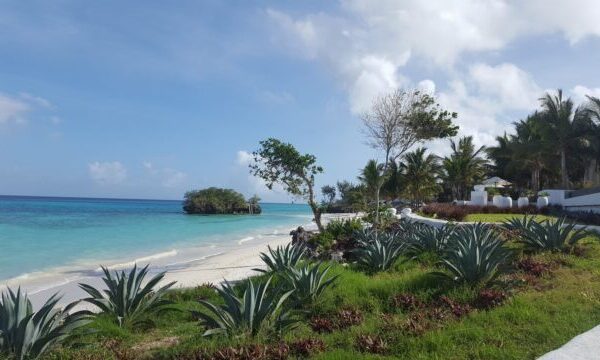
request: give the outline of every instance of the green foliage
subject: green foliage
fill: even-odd
[[[71,303],[61,310],[55,307],[61,298],[56,294],[50,297],[41,307],[38,311],[34,312],[30,301],[26,294],[19,288],[16,293],[9,288],[2,294],[0,306],[0,352],[9,354],[20,360],[25,359],[37,359],[46,353],[50,347],[60,343],[70,336],[74,330],[81,327],[89,322],[89,313],[83,311],[71,312],[77,303]]]
[[[298,320],[291,317],[291,312],[282,309],[282,305],[295,290],[288,291],[282,294],[277,291],[268,291],[272,278],[268,278],[267,281],[255,286],[251,279],[248,279],[241,298],[227,281],[222,288],[217,290],[223,301],[224,305],[216,305],[206,300],[199,300],[200,304],[204,306],[208,313],[193,311],[193,316],[199,319],[201,324],[206,328],[204,336],[219,334],[228,336],[243,335],[254,337],[264,328],[271,330],[275,330],[280,333],[291,329]]]
[[[262,273],[275,272],[282,272],[287,270],[287,269],[295,267],[305,254],[306,248],[302,245],[288,243],[286,246],[279,246],[273,250],[269,245],[268,248],[269,254],[260,252],[260,257],[267,267],[267,270],[261,269],[253,269]]]
[[[438,157],[432,154],[425,155],[426,148],[418,148],[414,151],[406,154],[403,160],[402,166],[403,170],[402,177],[402,181],[404,188],[403,194],[417,206],[424,202],[435,198],[441,190],[441,186],[438,183],[438,175],[441,169]]]
[[[498,235],[490,226],[480,223],[472,225],[466,225],[458,227],[452,234],[449,240],[449,245],[442,259],[441,264],[449,273],[442,273],[456,282],[463,282],[473,285],[484,285],[495,279],[503,270],[503,266],[509,258],[511,253],[503,244]]]
[[[572,222],[567,224],[565,217],[560,218],[555,221],[543,221],[539,222],[530,217],[526,216],[522,218],[514,218],[506,222],[504,226],[508,229],[518,231],[520,235],[518,241],[524,244],[527,249],[533,251],[560,251],[573,246],[587,235],[585,228],[575,229],[576,224]]]
[[[311,154],[301,154],[292,144],[286,143],[274,138],[269,138],[260,142],[260,148],[253,152],[253,162],[249,165],[251,173],[265,181],[266,186],[271,190],[276,183],[282,185],[285,191],[294,196],[300,196],[306,199],[312,210],[315,217],[315,221],[319,230],[323,229],[320,221],[321,211],[315,199],[316,196],[314,187],[316,175],[323,172],[323,168],[316,164],[316,157]]]
[[[487,160],[481,155],[485,150],[484,146],[477,148],[474,145],[472,136],[467,136],[459,139],[459,141],[450,140],[452,153],[443,159],[442,164],[443,169],[442,178],[446,187],[448,187],[454,199],[462,200],[466,198],[467,193],[478,181],[482,180],[486,173]]]
[[[331,233],[324,230],[324,231],[317,234],[311,237],[308,242],[312,245],[317,247],[320,250],[330,250],[336,240],[334,236]]]
[[[411,251],[418,255],[419,254],[427,252],[442,255],[448,246],[449,240],[455,230],[455,226],[453,225],[447,224],[440,228],[428,225],[420,226],[411,233],[410,237],[411,247]]]
[[[326,227],[326,231],[332,235],[334,239],[338,239],[352,236],[354,233],[363,229],[363,225],[361,220],[357,218],[353,218],[349,219],[335,219],[329,222]]]
[[[234,190],[212,187],[205,189],[186,192],[183,207],[184,211],[191,214],[224,214],[249,213],[249,204],[253,204],[253,213],[260,213],[260,207],[258,204],[259,198],[254,196],[247,202],[242,194]]]
[[[395,234],[372,231],[362,233],[359,239],[359,247],[355,251],[360,265],[372,273],[389,270],[406,249],[407,243],[402,241]]]
[[[290,267],[281,274],[285,279],[289,287],[293,290],[292,297],[297,304],[309,304],[317,302],[324,290],[333,285],[338,276],[326,277],[330,269],[330,266],[323,266],[317,262],[316,264],[305,264],[299,267]]]
[[[117,272],[113,275],[107,268],[102,267],[104,274],[103,281],[106,286],[105,290],[101,291],[87,284],[79,284],[80,288],[91,296],[82,300],[97,306],[105,314],[110,317],[121,327],[136,326],[150,321],[149,316],[167,308],[173,303],[163,298],[167,292],[176,282],[171,282],[155,290],[155,286],[164,278],[165,273],[161,272],[153,277],[143,286],[144,280],[148,272],[148,265],[140,269],[135,265],[128,274],[124,271]]]
[[[331,204],[334,202],[336,195],[336,188],[332,186],[328,185],[324,185],[321,189],[322,194],[324,198],[324,202],[327,204]]]

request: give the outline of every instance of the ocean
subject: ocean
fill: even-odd
[[[262,238],[287,232],[292,228],[309,223],[312,217],[308,206],[304,204],[288,204],[262,203],[263,214],[257,215],[187,215],[182,212],[180,201],[38,197],[0,196],[0,281],[18,278],[26,279],[37,274],[53,271],[67,272],[71,269],[92,269],[102,265],[116,266],[134,263],[150,263],[156,260],[184,263],[198,260],[200,256],[211,256]]]

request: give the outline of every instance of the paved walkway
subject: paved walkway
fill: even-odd
[[[600,360],[600,325],[575,337],[563,346],[540,357],[538,360]],[[409,212],[403,212],[397,216],[400,218],[425,223],[439,228],[449,222],[445,220],[428,218]],[[588,229],[600,233],[600,226],[584,226]],[[583,225],[577,225],[577,227],[583,227]]]

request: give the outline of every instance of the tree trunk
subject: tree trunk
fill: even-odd
[[[531,177],[531,183],[533,191],[537,193],[538,190],[539,192],[540,182],[540,170],[538,167],[534,167],[532,170]]]
[[[314,200],[314,194],[313,187],[309,181],[307,181],[308,188],[309,192],[309,197],[308,201],[309,205],[310,206],[314,216],[314,220],[316,224],[319,231],[323,233],[324,229],[321,222],[321,211],[318,206]]]
[[[568,189],[569,187],[569,183],[567,170],[566,163],[566,156],[565,149],[563,148],[560,153],[561,157],[561,171],[562,185],[564,189]]]

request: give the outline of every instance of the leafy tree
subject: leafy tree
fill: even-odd
[[[546,142],[552,145],[560,157],[560,168],[561,184],[565,189],[569,189],[569,177],[567,167],[567,158],[569,149],[573,147],[581,138],[581,134],[578,130],[578,123],[585,122],[588,112],[580,108],[574,109],[574,103],[570,98],[564,99],[562,90],[558,89],[556,95],[552,95],[548,92],[540,99],[543,110],[541,114],[546,124],[543,128]]]
[[[394,161],[390,161],[388,167],[386,180],[383,185],[381,190],[383,197],[391,200],[395,199],[399,197],[403,190],[403,184],[402,167],[398,165],[398,163]]]
[[[252,174],[264,180],[268,188],[272,189],[275,184],[279,184],[283,186],[286,192],[294,196],[298,196],[306,199],[314,215],[314,219],[319,231],[323,231],[323,227],[321,223],[321,210],[315,199],[315,175],[323,172],[323,167],[316,165],[316,156],[309,154],[301,154],[293,145],[286,143],[274,138],[269,138],[260,142],[260,148],[253,152],[253,161],[249,166]]]
[[[458,128],[452,122],[458,114],[443,110],[432,96],[417,90],[409,90],[399,89],[375,99],[370,111],[364,114],[362,118],[369,145],[373,148],[380,151],[384,154],[383,173],[387,173],[389,163],[401,158],[411,147],[420,142],[437,138],[443,138],[456,135]],[[379,206],[379,198],[382,182],[376,190],[376,222],[378,222]]]
[[[443,179],[446,185],[450,187],[452,194],[455,199],[464,199],[468,190],[478,181],[482,180],[486,173],[487,160],[481,156],[485,149],[484,145],[476,149],[474,145],[472,136],[461,137],[457,142],[450,140],[452,152],[450,155],[444,158],[442,163],[443,169]]]
[[[326,203],[330,205],[333,203],[336,196],[336,188],[332,186],[328,185],[324,185],[321,189],[322,194],[325,199]]]
[[[441,188],[437,180],[437,175],[440,171],[439,158],[432,154],[425,154],[426,148],[419,148],[414,151],[406,154],[404,158],[403,166],[404,192],[407,198],[411,200],[413,204],[417,205],[436,196],[440,192]]]
[[[386,178],[383,164],[378,164],[376,160],[369,160],[365,167],[362,169],[360,174],[358,178],[364,186],[369,199],[370,200],[378,202],[379,198],[378,196],[378,192]],[[377,206],[377,210],[379,209]]]

